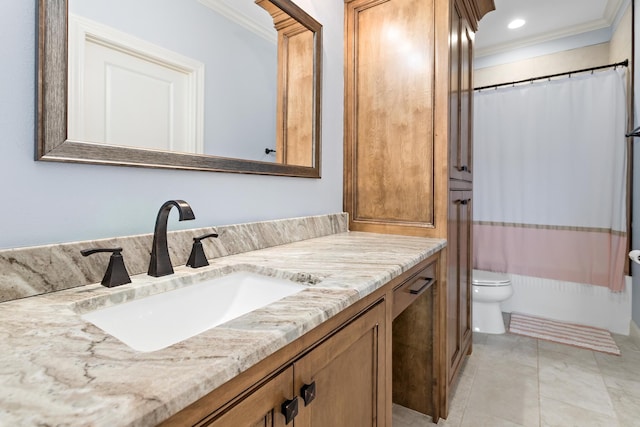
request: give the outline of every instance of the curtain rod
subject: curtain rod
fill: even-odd
[[[478,91],[488,89],[496,89],[503,86],[512,86],[518,84],[536,81],[537,80],[543,80],[566,75],[570,76],[574,74],[598,70],[608,68],[622,66],[627,67],[629,63],[629,59],[616,63],[600,66],[565,72],[561,73],[553,74],[537,77],[516,81],[491,85],[479,87],[473,89]]]

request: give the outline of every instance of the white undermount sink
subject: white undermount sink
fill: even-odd
[[[284,279],[270,277],[248,272],[237,272],[207,280],[192,285],[86,313],[80,317],[92,323],[137,351],[146,352],[159,350],[194,336],[223,323],[305,289],[303,285]]]

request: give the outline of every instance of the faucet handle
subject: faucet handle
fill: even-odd
[[[103,278],[101,284],[107,287],[114,287],[126,284],[131,282],[131,280],[125,266],[123,257],[122,257],[121,253],[123,249],[120,246],[115,248],[97,248],[85,249],[80,251],[84,257],[97,253],[111,252],[112,254],[107,269]]]
[[[209,265],[208,261],[204,252],[203,246],[201,240],[212,237],[217,238],[219,234],[215,233],[211,233],[196,237],[193,238],[194,243],[193,244],[192,250],[186,265],[193,268],[197,268]]]

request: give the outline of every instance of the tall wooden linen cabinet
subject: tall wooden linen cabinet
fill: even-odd
[[[436,417],[447,417],[451,392],[465,355],[471,352],[472,190],[472,78],[473,40],[479,19],[494,8],[493,0],[345,0],[345,130],[344,207],[349,214],[350,230],[444,238],[449,241],[437,268],[441,291],[434,291],[432,322],[434,345],[433,387],[426,385],[433,393],[431,405]]]

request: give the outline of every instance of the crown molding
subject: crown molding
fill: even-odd
[[[223,0],[198,0],[198,2],[211,9],[228,19],[252,32],[275,45],[277,42],[277,33],[272,25],[265,25],[259,22],[237,9],[229,5]]]

